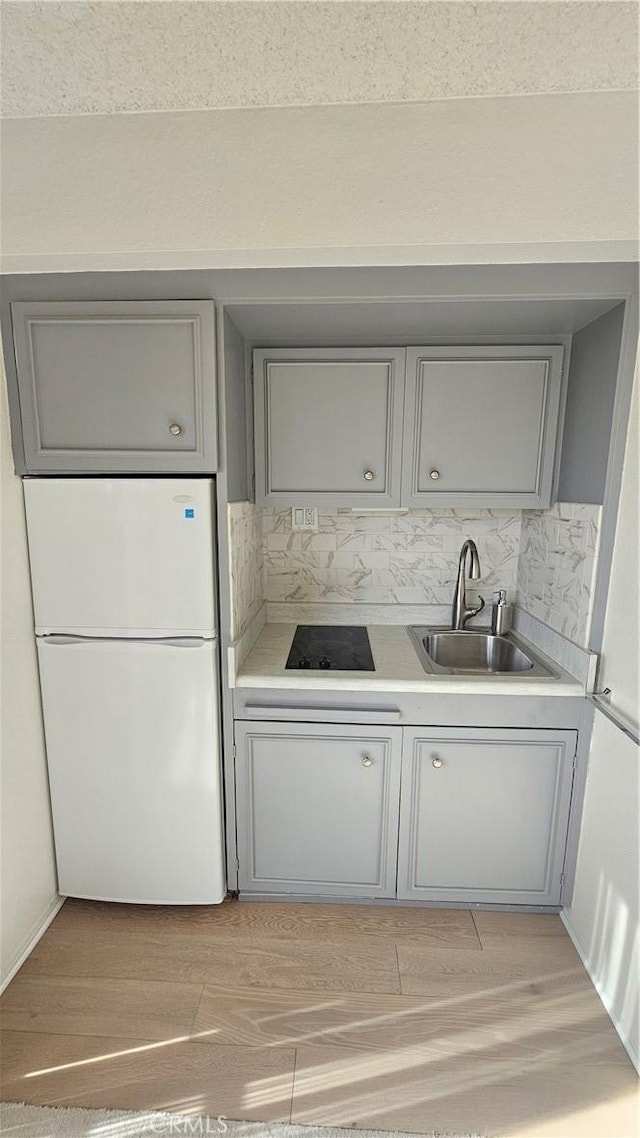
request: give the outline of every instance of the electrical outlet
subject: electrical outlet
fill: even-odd
[[[294,507],[292,509],[292,530],[318,531],[318,511],[316,507]]]

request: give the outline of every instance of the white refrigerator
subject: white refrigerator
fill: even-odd
[[[214,497],[211,479],[41,478],[24,480],[32,587],[59,886],[63,895],[114,901],[163,904],[216,904],[225,896],[215,591]]]

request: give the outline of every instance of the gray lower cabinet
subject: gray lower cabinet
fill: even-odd
[[[558,905],[564,861],[577,732],[562,730],[454,729],[404,728],[404,735],[398,877],[398,898],[441,902]]]
[[[25,465],[27,473],[122,472],[208,473],[217,469],[216,399],[213,301],[13,303],[12,314]]]
[[[410,348],[407,352],[407,376],[403,462],[402,505],[431,508],[442,505],[541,508],[551,505],[562,378],[563,348],[556,345]]]
[[[239,883],[240,891],[364,897],[394,897],[396,892],[396,868],[402,731],[399,727],[272,722],[236,722],[236,776]]]
[[[256,499],[259,504],[296,504],[336,506],[398,506],[400,502],[401,456],[405,360],[405,349],[306,349],[260,350],[254,352],[255,439],[256,451]]]

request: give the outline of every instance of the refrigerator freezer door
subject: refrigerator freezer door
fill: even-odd
[[[36,632],[61,632],[112,636],[215,635],[213,512],[212,481],[204,479],[53,479],[26,479],[24,484]]]
[[[225,894],[218,719],[216,645],[210,641],[195,641],[189,646],[119,641],[51,643],[39,638],[38,647],[54,829],[60,892],[65,895],[116,901],[164,904],[213,904],[221,902]]]

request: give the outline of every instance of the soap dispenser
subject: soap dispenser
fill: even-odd
[[[492,635],[503,635],[507,633],[511,626],[511,606],[507,602],[507,593],[505,589],[501,589],[494,593],[494,602],[492,606],[492,612],[491,629]]]

